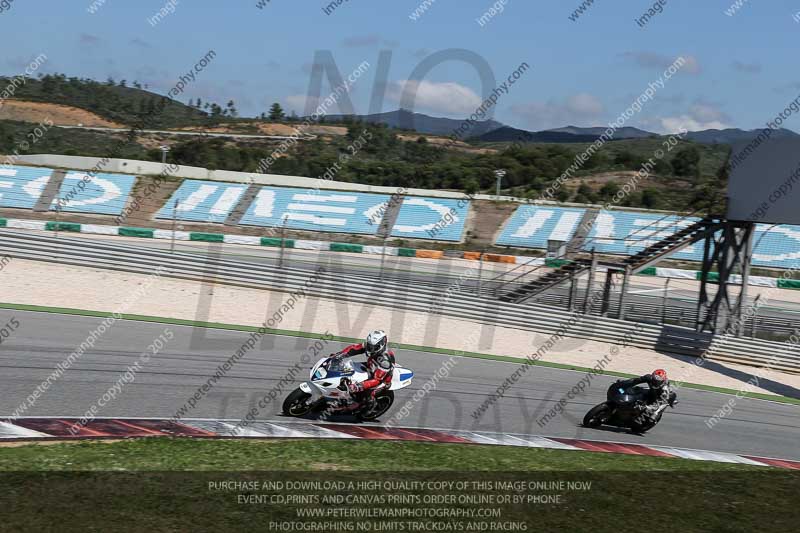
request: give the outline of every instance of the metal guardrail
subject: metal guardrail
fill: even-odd
[[[306,289],[308,295],[355,303],[369,302],[402,310],[437,314],[487,324],[547,334],[562,334],[566,337],[616,343],[623,338],[629,339],[629,345],[695,357],[704,354],[707,358],[755,366],[769,366],[778,370],[800,373],[800,347],[776,342],[699,334],[688,328],[638,323],[582,314],[538,304],[507,304],[479,295],[455,291],[448,292],[440,287],[336,272],[319,274],[317,283]],[[149,273],[162,266],[166,277],[195,280],[207,280],[235,286],[291,292],[303,287],[310,276],[310,270],[283,266],[259,264],[256,271],[252,263],[184,253],[137,248],[104,242],[0,232],[0,252],[12,257],[128,272]],[[567,328],[568,322],[576,322]]]

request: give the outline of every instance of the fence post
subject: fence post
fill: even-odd
[[[379,278],[382,282],[384,275],[384,268],[386,251],[386,247],[387,237],[384,237],[383,240],[382,252],[381,257],[380,270],[380,274]]]
[[[480,295],[482,287],[482,277],[483,259],[485,251],[479,252],[479,259],[478,257],[479,265],[476,294]]]
[[[597,260],[595,256],[595,248],[593,247],[591,251],[591,263],[587,286],[583,306],[583,314],[591,313],[591,308],[590,299],[592,295],[596,269],[597,269]]]
[[[665,326],[666,320],[666,314],[668,294],[668,289],[671,279],[667,277],[664,287],[662,302],[662,320],[661,324]]]
[[[756,338],[757,323],[759,306],[758,303],[761,297],[761,294],[758,294],[754,300],[752,307],[753,311],[753,315],[751,325],[751,338]],[[744,324],[742,324],[742,330],[744,330]]]
[[[568,303],[567,307],[569,311],[572,311],[576,304],[575,299],[576,301],[577,289],[577,278],[574,273],[570,277],[570,285],[569,292]]]
[[[280,253],[279,251],[279,267],[283,267],[284,258],[285,244],[286,218],[285,217],[283,223],[281,226]]]
[[[61,206],[60,206],[57,201],[56,216],[55,233],[55,237],[57,240],[58,236],[58,232],[60,224],[59,219],[60,221],[60,212]]]
[[[623,276],[623,281],[620,293],[618,318],[621,320],[625,320],[626,316],[626,311],[625,307],[626,303],[626,299],[631,269],[630,265],[626,265],[625,270]]]
[[[171,241],[170,248],[170,253],[174,253],[175,243],[176,221],[177,223],[176,213],[179,202],[180,201],[176,198],[173,206],[172,221]]]

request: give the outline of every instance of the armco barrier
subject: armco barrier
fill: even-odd
[[[330,271],[320,276],[318,282],[306,288],[309,295],[322,298],[334,298],[340,301],[363,303],[366,297],[377,305],[385,304],[395,309],[439,314],[473,322],[616,344],[623,339],[630,339],[628,345],[694,357],[704,354],[707,358],[800,373],[800,347],[775,342],[698,334],[687,328],[651,325],[580,314],[537,304],[502,304],[492,299],[457,291],[438,307],[432,304],[443,299],[444,292],[441,287],[383,279],[364,273],[355,274]],[[118,244],[8,232],[0,232],[0,251],[12,257],[150,274],[156,267],[162,267],[167,277],[196,280],[207,279],[211,268],[216,267],[216,282],[234,286],[289,292],[304,286],[310,273],[308,269],[258,263],[258,269],[246,261],[222,260],[178,252],[174,253],[124,246]]]
[[[321,241],[313,241],[287,239],[283,241],[283,248],[295,248],[313,250],[338,251],[379,255],[383,254],[402,257],[422,257],[440,259],[447,257],[444,252],[400,247],[359,245]],[[92,234],[111,235],[145,238],[169,239],[173,236],[171,230],[155,230],[147,228],[123,227],[59,222],[59,230]],[[272,247],[281,247],[281,239],[274,237],[263,237],[176,231],[176,240],[201,241]],[[547,266],[553,268],[566,264],[566,260],[492,254],[482,254],[478,252],[459,252],[464,259],[477,260],[482,256],[484,261],[497,261],[510,264],[526,264],[532,266]],[[665,278],[700,280],[700,272],[696,271],[670,268],[650,267],[639,272],[636,276],[651,276]],[[22,229],[55,231],[55,222],[47,222],[35,220],[11,219],[0,218],[0,228],[5,227]],[[750,285],[785,289],[800,290],[800,280],[796,280],[759,276],[750,276]],[[712,282],[716,279],[716,274],[712,272],[709,277]],[[732,276],[732,281],[736,283],[740,276]],[[208,235],[212,237],[196,237],[199,235]],[[360,248],[348,248],[356,245]]]

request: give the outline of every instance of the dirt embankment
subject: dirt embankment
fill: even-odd
[[[66,126],[106,127],[113,128],[122,128],[124,125],[107,120],[89,111],[74,107],[57,104],[16,100],[6,100],[0,108],[0,120],[8,120],[37,123],[50,119],[55,125]]]

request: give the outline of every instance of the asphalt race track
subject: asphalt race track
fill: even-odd
[[[578,372],[534,367],[477,421],[471,415],[516,368],[517,364],[456,357],[455,364],[432,392],[424,397],[398,425],[403,426],[508,432],[692,448],[800,460],[800,406],[738,398],[733,413],[709,430],[704,422],[734,396],[687,389],[678,390],[680,403],[674,410],[668,409],[660,424],[644,437],[610,430],[590,430],[578,426],[587,409],[603,400],[612,377],[596,376],[588,390],[567,404],[565,411],[541,428],[537,423],[584,375]],[[248,338],[248,333],[119,320],[23,414],[29,416],[80,417],[105,393],[163,330],[170,329],[175,337],[137,373],[133,382],[123,387],[117,398],[98,412],[100,417],[171,417]],[[0,310],[0,325],[15,318],[20,324],[0,345],[0,415],[7,418],[70,352],[74,350],[103,319],[55,314]],[[239,419],[282,379],[314,340],[267,335],[256,348],[244,356],[185,417]],[[398,392],[395,404],[383,421],[387,421],[450,357],[422,352],[400,351],[397,363],[415,371],[415,381],[411,387]],[[292,386],[257,416],[263,420],[285,420],[280,414],[280,404]],[[338,350],[341,344],[332,342],[322,350],[326,354]],[[294,381],[307,379],[305,368]]]

